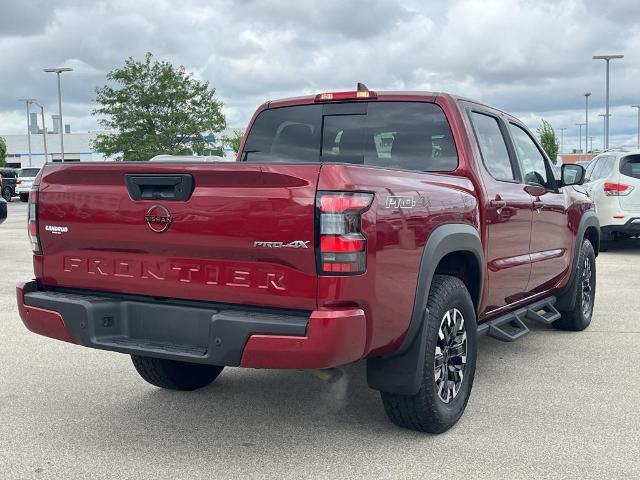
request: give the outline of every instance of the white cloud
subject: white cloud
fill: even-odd
[[[422,89],[448,91],[483,100],[520,116],[533,128],[545,117],[556,127],[567,126],[565,140],[567,148],[578,146],[578,130],[574,124],[584,120],[584,92],[592,91],[592,134],[599,137],[604,98],[604,64],[590,59],[594,53],[625,53],[626,59],[612,63],[612,144],[633,141],[636,117],[628,105],[640,102],[640,22],[640,3],[636,0],[608,0],[605,9],[597,0],[468,0],[438,1],[326,0],[322,1],[188,0],[178,4],[165,0],[90,2],[66,0],[54,2],[30,2],[4,9],[0,25],[0,54],[4,64],[0,83],[0,133],[21,133],[24,129],[24,114],[17,98],[28,96],[39,98],[51,114],[56,106],[54,77],[41,72],[42,67],[65,64],[75,69],[63,79],[65,118],[77,131],[97,128],[91,113],[95,86],[105,83],[105,73],[121,65],[127,56],[141,58],[146,50],[177,64],[183,64],[198,77],[209,81],[217,90],[232,126],[244,126],[257,106],[267,99],[351,87],[361,80],[374,89]]]

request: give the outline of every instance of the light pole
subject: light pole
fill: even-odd
[[[563,143],[564,131],[568,128],[564,127],[558,128],[561,134],[560,145],[560,154],[564,153],[563,152]]]
[[[591,96],[591,92],[588,92],[584,94],[585,98],[585,153],[588,153],[587,139],[589,138],[588,134],[589,134],[588,128],[589,106],[589,96]]]
[[[592,135],[590,138],[589,136],[590,144],[590,151],[593,152],[593,141],[594,137]]]
[[[45,119],[44,111],[44,107],[34,100],[33,103],[40,107],[41,111],[41,117],[43,125],[43,138],[44,154],[45,162],[43,163],[47,163],[48,159],[47,142],[47,133]]]
[[[605,140],[604,149],[608,151],[609,145],[609,84],[609,68],[610,60],[615,59],[619,59],[624,58],[624,55],[597,55],[592,57],[595,59],[601,59],[606,61],[606,101],[605,125],[605,129],[604,136]]]
[[[579,126],[580,130],[579,137],[579,151],[582,152],[582,126],[586,125],[584,124],[586,123],[577,123],[574,125]],[[585,149],[586,147],[586,138],[585,140]]]
[[[73,71],[71,68],[48,68],[43,70],[44,72],[51,73],[56,73],[57,77],[58,103],[59,109],[60,137],[61,157],[61,161],[64,162],[64,142],[63,138],[64,134],[62,111],[61,93],[60,74],[63,72]]]
[[[607,121],[605,120],[611,115],[603,114],[598,114],[599,117],[603,117],[603,151],[605,151],[608,149],[605,147],[606,141],[606,125]]]
[[[28,98],[24,99],[19,99],[19,101],[24,101],[26,105],[27,119],[28,154],[29,163],[29,167],[33,166],[32,165],[32,156],[31,143],[30,120],[30,104],[34,102],[34,99]]]
[[[632,108],[636,108],[638,112],[637,131],[637,147],[640,151],[640,105],[632,105]]]

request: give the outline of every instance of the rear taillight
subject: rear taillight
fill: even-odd
[[[323,275],[351,275],[364,273],[366,269],[366,240],[361,229],[361,216],[371,205],[373,198],[373,194],[367,193],[339,192],[318,192],[316,204],[317,217],[319,222],[318,263],[318,272]]]
[[[37,186],[31,189],[29,196],[28,221],[28,233],[31,244],[32,250],[34,254],[42,254],[38,233],[38,202],[39,190]]]
[[[619,183],[609,182],[605,182],[603,186],[604,192],[607,196],[625,196],[630,194],[634,187],[625,184]]]
[[[18,179],[17,181],[16,179],[16,185],[18,185],[22,183],[22,180]]]

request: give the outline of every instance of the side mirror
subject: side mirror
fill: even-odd
[[[7,214],[7,205],[6,201],[2,198],[0,198],[0,224],[4,222],[6,220]]]
[[[533,184],[527,184],[524,188],[525,191],[529,194],[534,197],[539,197],[547,193],[547,188],[541,185],[536,183],[531,183]]]
[[[584,182],[586,170],[583,166],[575,164],[564,164],[561,168],[561,178],[562,186],[580,185]]]

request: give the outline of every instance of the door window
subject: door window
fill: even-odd
[[[585,177],[586,181],[588,182],[592,181],[593,172],[602,157],[598,158],[597,158],[591,162],[588,166],[586,170]]]
[[[608,177],[612,173],[614,166],[616,158],[612,156],[608,156],[602,158],[599,162],[597,167],[595,167],[592,176],[592,180],[597,180],[602,179]]]
[[[485,166],[489,172],[495,179],[502,180],[514,180],[515,176],[503,135],[497,118],[476,112],[472,112],[471,116],[477,139],[478,144],[483,160]]]
[[[517,125],[510,123],[509,126],[514,142],[515,149],[522,168],[525,183],[530,183],[542,185],[550,189],[555,188],[553,177],[550,173],[544,157],[533,140],[525,130]]]

